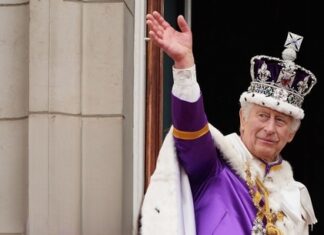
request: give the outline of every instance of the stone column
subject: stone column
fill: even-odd
[[[79,3],[59,0],[30,0],[30,79],[29,98],[30,102],[29,133],[29,188],[28,235],[82,235],[81,226],[81,162],[82,158],[81,145],[81,81],[82,52],[81,47],[82,17],[82,7]]]
[[[29,5],[29,0],[0,0],[0,234],[24,234],[27,215],[27,177],[28,121],[28,69]]]
[[[28,235],[82,235],[131,234],[132,228],[131,208],[125,208],[124,216],[128,221],[123,233],[123,202],[127,201],[132,207],[132,173],[133,75],[133,17],[128,4],[134,1],[108,0],[75,0],[71,1],[53,0],[30,0],[30,79],[29,98],[30,102],[29,135],[29,188]]]

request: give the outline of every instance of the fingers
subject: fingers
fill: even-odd
[[[154,21],[150,20],[147,20],[147,24],[149,27],[149,34],[150,34],[154,35],[153,34],[157,37],[158,37],[162,38],[163,36],[163,29],[153,20]]]
[[[152,25],[157,29],[161,31],[162,31],[166,29],[171,26],[169,24],[166,20],[165,22],[164,18],[156,11],[155,11],[151,14],[147,14],[146,19],[152,22]]]
[[[164,48],[164,46],[162,38],[158,36],[152,31],[149,32],[149,37],[150,37],[152,42],[156,45],[162,48]]]
[[[154,17],[157,21],[163,28],[164,29],[165,29],[170,26],[168,22],[167,24],[167,20],[166,22],[163,17],[156,11],[154,11],[153,14]]]
[[[147,24],[149,29],[148,34],[152,42],[156,45],[160,47],[162,47],[163,42],[162,37],[163,39],[163,33],[164,29],[163,28],[160,24],[155,18],[152,14],[147,14],[146,19],[147,19],[146,22]]]
[[[179,27],[182,32],[189,32],[191,31],[190,28],[185,19],[181,14],[179,17],[178,15],[177,22]]]
[[[159,34],[170,27],[171,27],[169,23],[156,11],[155,11],[151,14],[147,14],[147,22],[151,30],[154,30],[156,34]],[[188,24],[185,19],[181,14],[179,17],[178,15],[177,22],[179,27],[182,33],[183,32],[191,32],[191,30]]]
[[[147,14],[146,19],[148,20],[146,21],[149,28],[149,35],[152,40],[152,41],[161,46],[162,46],[164,31],[169,25],[164,19],[158,12],[155,11],[151,14]]]

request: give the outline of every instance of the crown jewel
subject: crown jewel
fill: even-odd
[[[283,45],[287,48],[291,48],[295,51],[298,52],[300,48],[303,38],[302,36],[289,32],[288,33],[287,38],[285,44]]]
[[[249,101],[275,109],[302,120],[304,114],[302,109],[301,109],[304,98],[311,90],[317,81],[313,73],[306,69],[294,63],[296,56],[296,52],[299,51],[303,37],[293,33],[289,32],[285,44],[286,49],[282,53],[282,59],[274,57],[263,55],[254,56],[251,60],[251,69],[250,69],[252,80],[247,92],[246,92],[241,95],[245,94],[244,100],[250,99]]]

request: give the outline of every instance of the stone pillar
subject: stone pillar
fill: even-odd
[[[29,9],[28,0],[0,0],[0,103],[0,234],[23,234],[25,230],[27,214],[27,175],[28,123],[28,65]]]
[[[78,3],[59,0],[30,0],[30,79],[29,98],[30,102],[29,133],[29,188],[28,235],[81,235],[81,194],[82,184],[81,166],[82,161],[81,144],[81,86],[82,46],[81,42],[82,22],[82,6]]]
[[[28,235],[84,235],[129,234],[133,228],[129,228],[127,233],[123,233],[123,200],[132,201],[132,189],[128,187],[126,199],[123,195],[125,182],[132,187],[132,161],[133,51],[133,16],[126,2],[105,0],[93,1],[31,0],[30,7],[31,16],[30,29],[30,79],[29,98],[30,102],[29,135],[29,188]]]

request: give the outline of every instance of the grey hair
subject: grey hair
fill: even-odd
[[[241,102],[241,106],[242,114],[244,119],[247,119],[250,113],[251,109],[253,105],[253,103],[247,102]],[[290,128],[293,133],[298,131],[297,130],[299,129],[301,122],[301,120],[292,117],[292,122]]]

